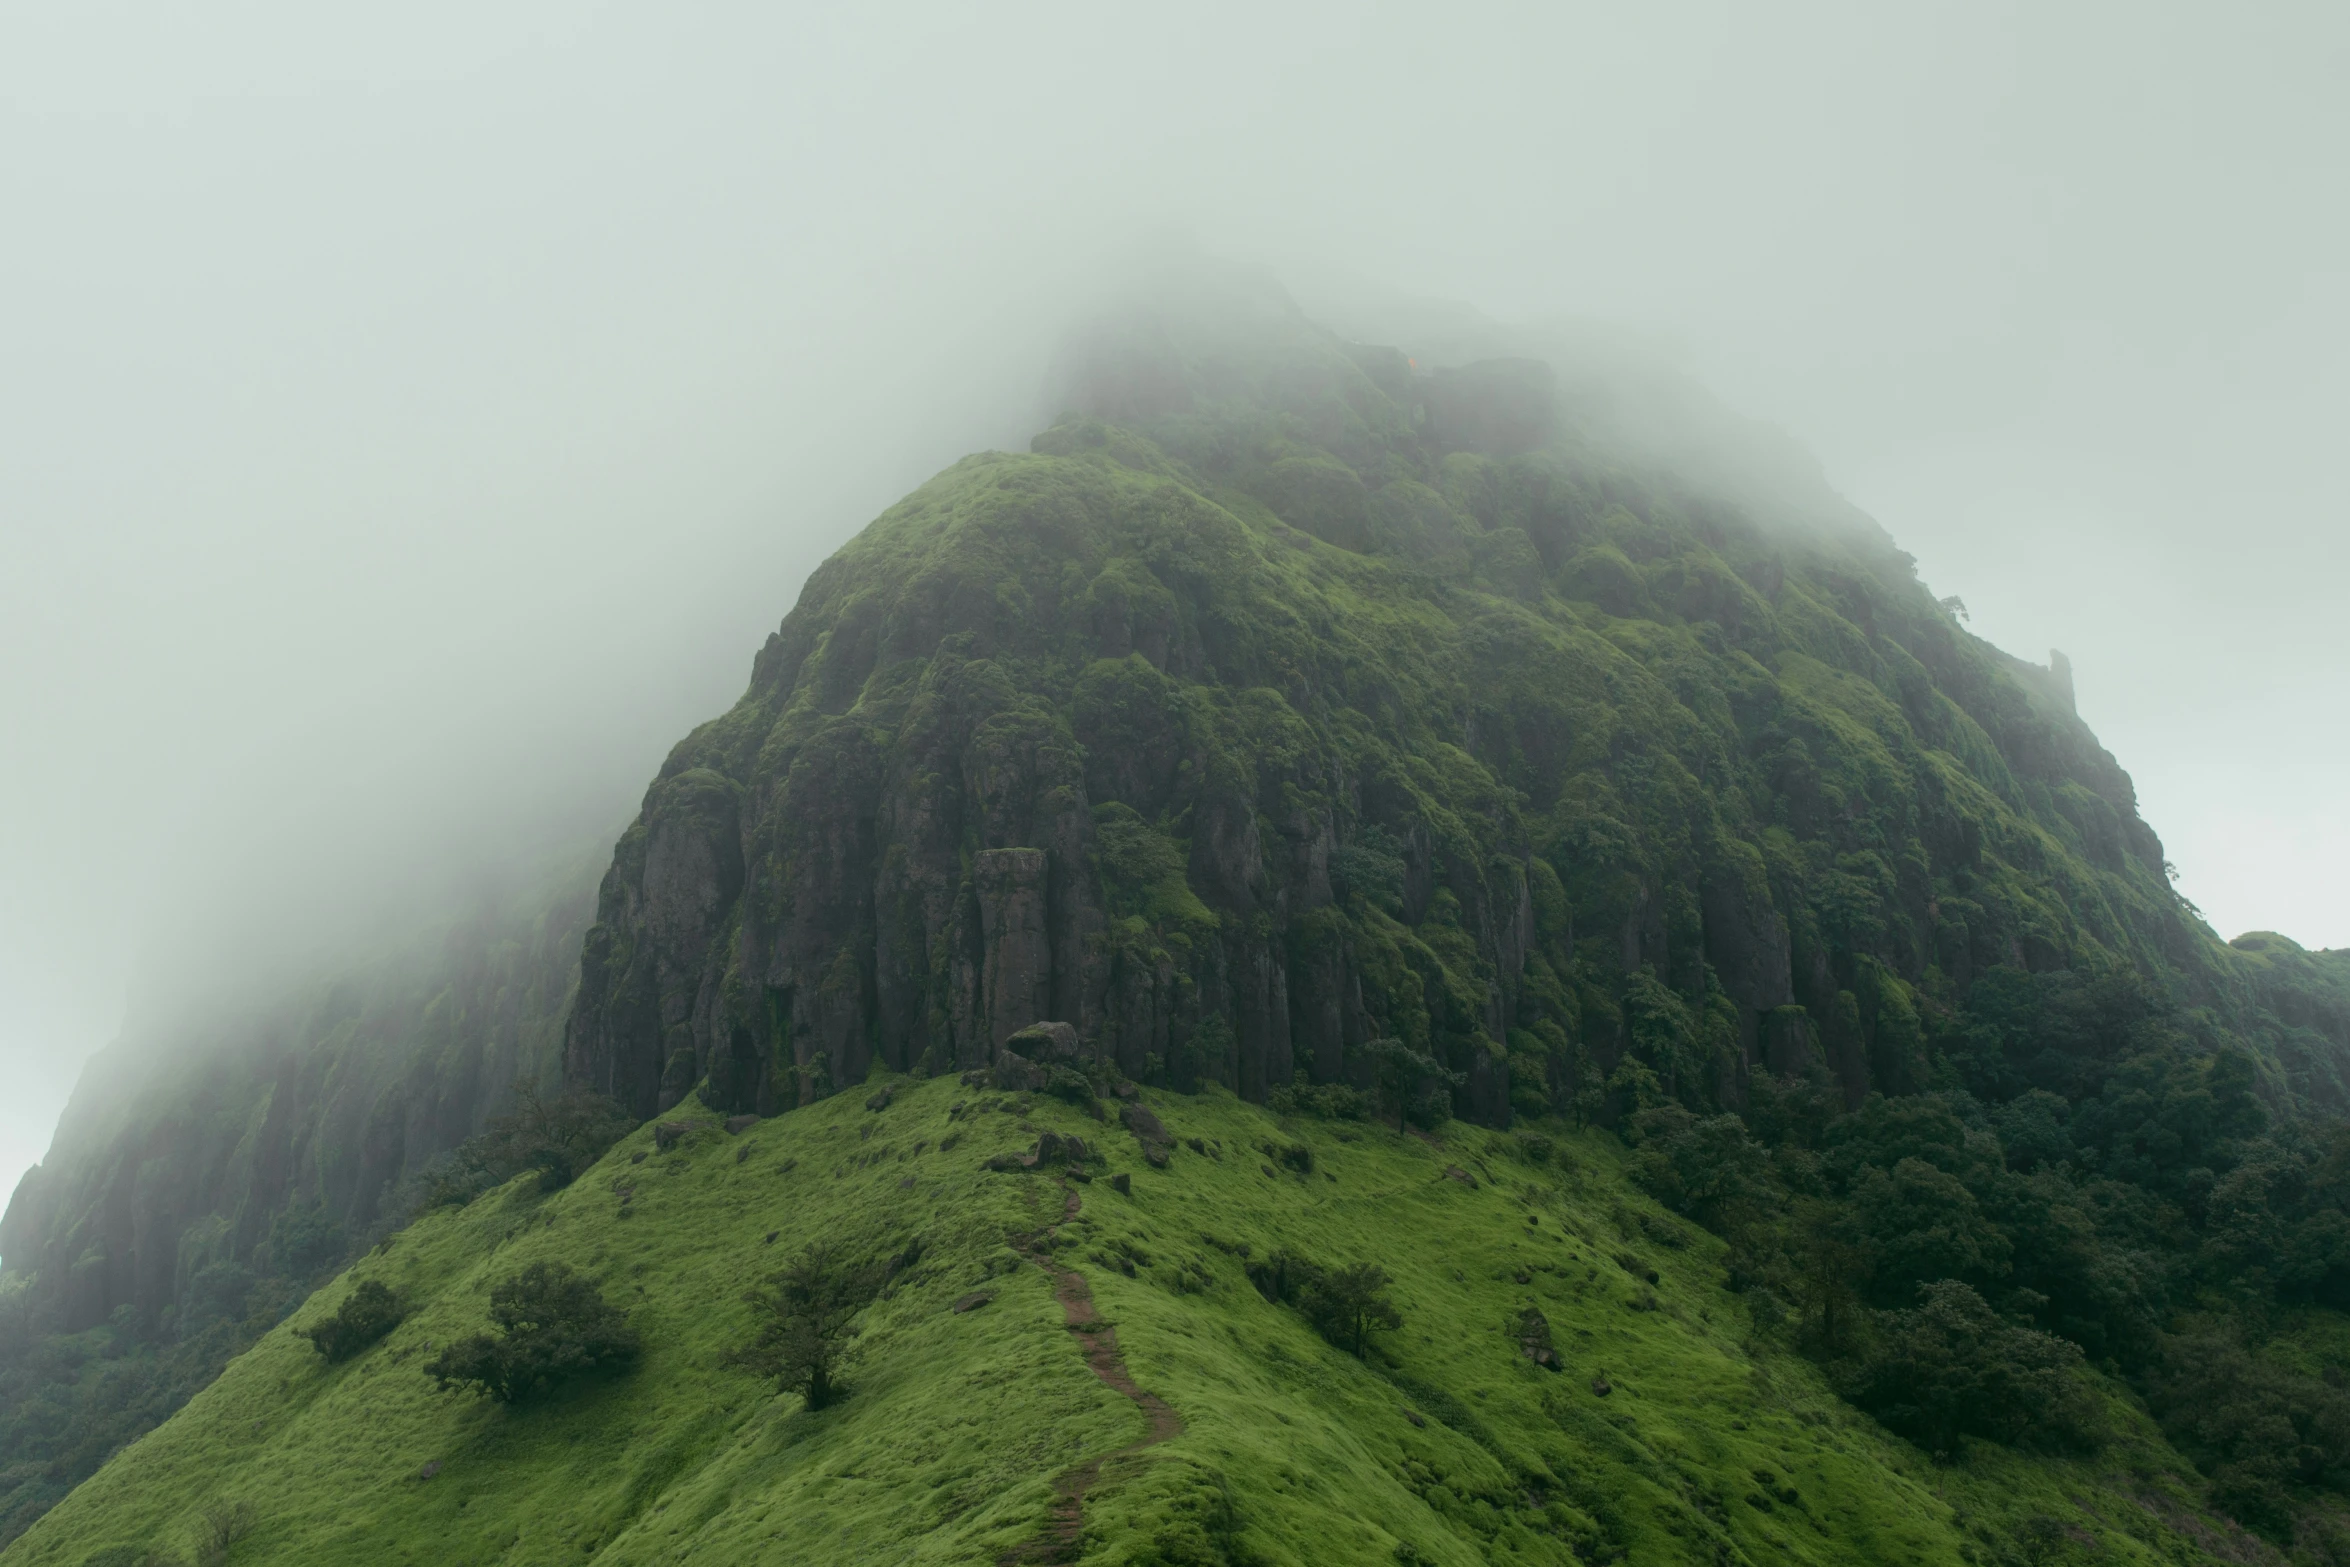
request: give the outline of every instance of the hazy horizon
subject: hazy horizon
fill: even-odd
[[[96,7],[0,20],[0,184],[14,221],[0,280],[0,721],[14,742],[0,794],[0,1181],[38,1160],[81,1063],[116,1032],[131,985],[197,952],[254,952],[363,927],[386,906],[623,820],[669,744],[727,705],[809,569],[902,493],[967,450],[1026,442],[1058,323],[1137,252],[1183,244],[1299,276],[1338,269],[1511,322],[1590,319],[1651,339],[1734,407],[1789,430],[1995,643],[2029,660],[2070,655],[2082,714],[2137,781],[2143,810],[2214,927],[2350,946],[2339,689],[2350,625],[2338,606],[2350,482],[2330,456],[2350,394],[2350,222],[2328,197],[2350,144],[2350,23],[2329,9],[1948,8],[1896,19],[1852,5],[1759,16],[1725,5],[1641,12],[1205,10],[1176,32],[1071,6],[806,20],[749,12],[426,7],[370,23],[267,4],[199,17]]]

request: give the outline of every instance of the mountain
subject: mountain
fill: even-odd
[[[0,1230],[0,1543],[11,1538],[119,1448],[158,1424],[352,1254],[407,1218],[403,1187],[510,1104],[514,1082],[555,1076],[581,935],[591,918],[595,860],[572,853],[538,867],[519,888],[488,896],[285,988],[260,987],[227,1004],[157,1006],[86,1068],[45,1161],[22,1177]]]
[[[210,1510],[235,1561],[448,1560],[1760,1560],[2350,1559],[2350,957],[2259,934],[2224,944],[2176,894],[2127,776],[2073,711],[2069,676],[1983,643],[1798,450],[1608,342],[1413,316],[1398,348],[1338,337],[1260,278],[1226,275],[1165,286],[1074,340],[1060,419],[1023,453],[967,457],[876,521],[813,575],[732,708],[675,748],[586,909],[546,895],[411,972],[372,1034],[334,988],[304,994],[275,1062],[77,1118],[0,1228],[17,1322],[7,1405],[27,1515],[82,1471],[60,1456],[109,1403],[106,1364],[165,1365],[206,1265],[279,1274],[172,1395],[227,1371],[7,1548],[6,1560],[73,1563],[202,1550]],[[536,1262],[568,1264],[631,1316],[638,1363],[507,1408],[425,1378]],[[410,1223],[387,1191],[503,1107],[487,1086],[554,1066],[654,1127]],[[745,1289],[820,1245],[875,1269],[846,1401],[820,1409],[728,1365],[752,1330]],[[312,1212],[370,1251],[302,1306],[276,1255]],[[345,1363],[303,1340],[370,1281],[396,1293],[402,1325]],[[1356,1265],[1384,1271],[1387,1305],[1332,1328]]]
[[[770,1114],[885,1069],[934,1072],[985,1064],[1013,1029],[1053,1017],[1143,1081],[1222,1082],[1254,1100],[1294,1076],[1367,1083],[1364,1046],[1392,1036],[1464,1076],[1459,1108],[1493,1125],[1561,1103],[1632,1049],[1673,1093],[1735,1104],[1754,1070],[1828,1069],[1849,1102],[1938,1083],[1930,1024],[1986,970],[2140,972],[2219,1016],[2297,1087],[2340,1104],[2344,1013],[2326,1012],[2310,1042],[2260,1016],[2241,965],[2178,901],[2126,775],[2073,712],[2068,675],[2014,660],[1963,631],[1882,531],[1724,415],[1707,460],[1651,469],[1581,431],[1593,398],[1532,357],[1422,370],[1401,351],[1340,342],[1262,287],[1154,313],[1095,335],[1071,365],[1073,415],[1018,454],[972,456],[892,509],[814,574],[733,708],[673,751],[606,877],[566,1043],[569,1070],[648,1116],[707,1080],[712,1104]]]

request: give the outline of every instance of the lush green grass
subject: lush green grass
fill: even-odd
[[[4,1553],[6,1563],[75,1566],[101,1547],[153,1545],[188,1557],[205,1507],[246,1500],[259,1525],[230,1559],[242,1563],[990,1562],[1035,1534],[1059,1470],[1135,1440],[1142,1414],[1088,1371],[1041,1270],[1009,1244],[1059,1214],[1063,1192],[1051,1176],[983,1172],[981,1162],[1050,1128],[1081,1133],[1107,1155],[1058,1238],[1059,1261],[1085,1275],[1137,1381],[1182,1415],[1182,1435],[1108,1468],[1086,1507],[1087,1561],[1380,1562],[1567,1562],[1624,1552],[1630,1561],[1998,1561],[2023,1517],[2050,1514],[2100,1543],[2103,1562],[2192,1558],[2156,1513],[2189,1514],[2157,1439],[2117,1400],[2123,1440],[2093,1465],[1984,1450],[1939,1469],[1835,1400],[1803,1361],[1754,1348],[1738,1299],[1719,1289],[1718,1242],[1647,1204],[1622,1178],[1612,1138],[1558,1133],[1557,1157],[1535,1163],[1524,1138],[1453,1124],[1441,1141],[1345,1122],[1282,1123],[1226,1094],[1152,1099],[1179,1143],[1168,1169],[1151,1169],[1133,1137],[1053,1100],[1026,1102],[940,1080],[907,1085],[878,1113],[847,1093],[728,1136],[694,1106],[705,1128],[665,1155],[642,1128],[568,1190],[543,1197],[521,1182],[401,1232],[255,1347],[168,1424],[119,1456]],[[420,1370],[434,1346],[479,1328],[491,1284],[541,1258],[591,1270],[644,1330],[646,1358],[628,1375],[513,1409],[435,1391]],[[862,1236],[878,1254],[921,1236],[924,1260],[868,1317],[844,1403],[814,1415],[719,1365],[749,1318],[739,1292],[792,1247],[821,1235]],[[1387,1267],[1406,1322],[1360,1364],[1260,1297],[1244,1277],[1240,1245]],[[358,1278],[382,1278],[414,1302],[410,1318],[375,1350],[333,1369],[290,1330],[331,1311]],[[1520,1356],[1506,1326],[1528,1302],[1547,1313],[1568,1369],[1549,1374]],[[1301,1176],[1258,1151],[1265,1141],[1310,1145],[1315,1169]],[[995,1299],[960,1315],[951,1303],[980,1288]],[[1653,1289],[1617,1256],[1659,1272]]]

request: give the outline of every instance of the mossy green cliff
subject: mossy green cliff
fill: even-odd
[[[1848,1101],[1953,1082],[1939,1035],[1985,970],[2139,972],[2338,1103],[2350,1016],[2335,998],[2294,1037],[2262,1011],[2258,981],[2178,902],[2127,777],[2072,711],[2067,684],[1968,635],[1884,534],[1819,485],[1696,483],[1627,456],[1533,358],[1421,372],[1399,351],[1340,342],[1271,294],[1243,290],[1106,329],[1073,362],[1070,416],[1020,454],[969,457],[883,516],[813,575],[734,708],[675,749],[607,876],[568,1039],[570,1070],[649,1115],[706,1081],[714,1104],[771,1113],[885,1069],[929,1073],[986,1064],[1012,1030],[1043,1018],[1074,1023],[1090,1051],[1147,1083],[1224,1083],[1253,1101],[1293,1078],[1368,1084],[1367,1043],[1396,1037],[1463,1077],[1456,1108],[1490,1124],[1577,1100],[1612,1109],[1645,1095],[1736,1105],[1754,1072],[1831,1072]]]

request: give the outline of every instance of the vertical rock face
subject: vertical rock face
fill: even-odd
[[[978,904],[981,949],[984,954],[981,1021],[976,1037],[985,1041],[989,1055],[1013,1034],[1048,1016],[1053,1003],[1054,945],[1047,915],[1048,859],[1044,850],[1020,848],[983,851],[973,857],[973,880]]]
[[[396,1185],[510,1105],[514,1080],[546,1076],[558,1065],[567,1003],[592,905],[592,864],[574,863],[546,884],[504,906],[490,905],[282,994],[196,1017],[151,1013],[90,1066],[44,1163],[26,1175],[0,1221],[0,1259],[31,1280],[26,1301],[40,1326],[79,1332],[130,1306],[142,1331],[153,1331],[207,1268],[304,1276],[400,1213]]]
[[[1989,968],[2117,960],[2190,975],[2210,944],[2172,899],[2127,780],[2038,672],[1959,631],[1880,531],[1781,461],[1750,507],[1730,480],[1683,483],[1575,423],[1589,389],[1530,357],[1417,372],[1399,351],[1344,344],[1264,297],[1220,319],[1171,313],[1108,332],[1075,359],[1074,414],[1019,454],[969,457],[892,510],[813,575],[734,708],[677,747],[613,857],[566,1038],[570,1073],[651,1115],[704,1081],[717,1103],[765,1114],[889,1069],[937,1072],[986,1064],[1026,1025],[1068,1022],[1084,1054],[1180,1087],[1213,1080],[1258,1098],[1293,1078],[1372,1083],[1371,1042],[1398,1038],[1455,1076],[1455,1111],[1492,1120],[1563,1103],[1735,1102],[1755,1071],[1815,1076],[1849,1096],[1927,1081],[1933,1011]]]

